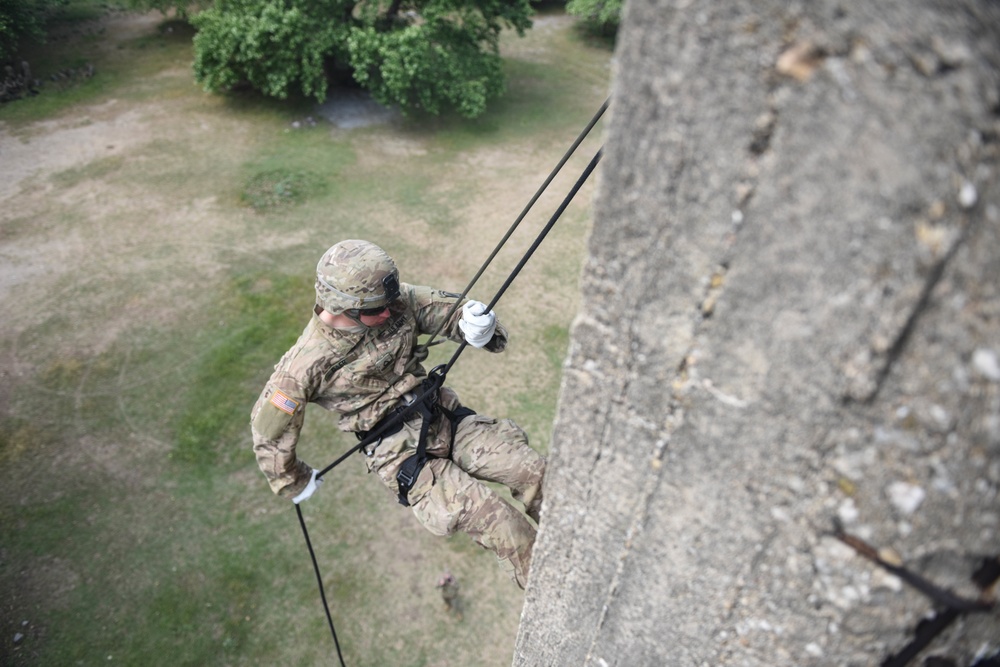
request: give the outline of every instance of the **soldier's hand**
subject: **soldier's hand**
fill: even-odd
[[[496,320],[494,311],[486,312],[486,305],[480,302],[469,300],[463,306],[462,318],[459,323],[459,327],[463,333],[468,344],[477,348],[482,348],[492,339],[496,326]]]
[[[323,480],[322,478],[317,478],[317,470],[313,469],[309,483],[306,486],[299,494],[292,499],[295,504],[299,504],[313,495]]]

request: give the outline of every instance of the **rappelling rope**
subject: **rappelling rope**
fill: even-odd
[[[326,597],[325,588],[320,573],[318,564],[301,509],[299,504],[295,504],[298,519],[304,535],[313,565],[320,591],[321,598],[340,663],[344,667],[345,665],[338,639],[336,633],[332,617]]]
[[[442,322],[425,343],[417,346],[419,356],[421,350],[425,350],[430,346],[435,344],[434,340],[451,317],[497,255],[504,246],[530,210],[593,128],[608,108],[610,99],[605,101],[547,177],[495,247],[491,253],[459,296],[454,305]]]
[[[315,475],[319,481],[324,475],[356,452],[381,438],[381,434],[405,419],[411,409],[421,404],[423,400],[440,387],[447,374],[469,343],[463,340],[447,364],[434,367],[428,375],[431,380],[429,388],[411,402],[406,410],[400,410],[367,434],[361,441]],[[537,236],[535,240],[489,303],[485,312],[492,310],[537,249],[599,163],[604,148],[598,150],[555,212]],[[464,298],[506,242],[527,213],[569,158],[607,109],[609,102],[605,102],[525,208],[455,303],[445,320],[450,320]],[[297,503],[295,507],[311,559],[320,590],[321,598],[341,666],[346,667],[341,652],[318,563],[300,507]],[[440,327],[422,347],[426,348],[440,331]]]
[[[486,307],[485,312],[490,312],[518,275],[533,254],[541,244],[549,232],[596,167],[601,158],[603,149],[599,149],[549,221],[538,235],[532,245],[528,250]],[[441,374],[443,377],[449,371],[468,344],[464,339],[451,359],[445,366]]]

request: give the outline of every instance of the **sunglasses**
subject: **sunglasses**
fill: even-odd
[[[388,307],[388,305],[383,305],[383,306],[361,309],[353,309],[352,312],[359,316],[376,316],[382,314]]]

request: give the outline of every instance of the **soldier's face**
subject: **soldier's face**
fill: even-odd
[[[375,315],[371,315],[359,314],[358,318],[363,325],[370,327],[378,327],[386,323],[390,319],[391,314],[387,306],[381,312]]]

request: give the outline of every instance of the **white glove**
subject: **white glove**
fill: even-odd
[[[477,348],[482,348],[492,339],[496,326],[496,320],[494,311],[486,312],[486,305],[480,302],[469,300],[463,306],[462,318],[459,323],[459,327],[463,333],[468,344]]]
[[[313,469],[311,477],[309,482],[303,490],[291,500],[297,505],[310,497],[316,491],[323,480],[322,478],[317,479],[317,470]]]

